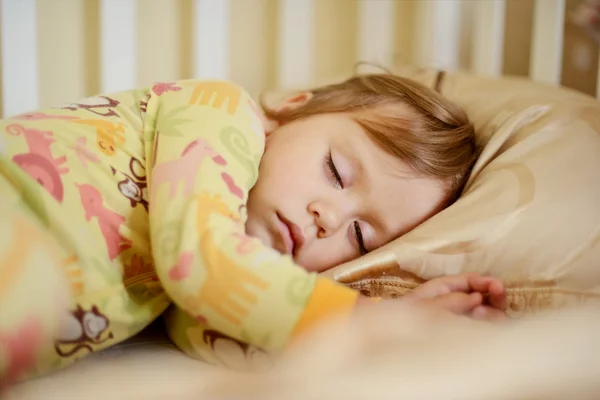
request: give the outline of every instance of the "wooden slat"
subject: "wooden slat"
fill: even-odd
[[[179,10],[172,0],[142,0],[144,5],[138,8],[138,35],[140,42],[138,53],[138,62],[141,67],[136,75],[136,85],[142,87],[150,85],[157,81],[173,81],[179,78],[180,68],[180,51],[183,46],[180,28],[181,24]],[[160,54],[160,62],[157,62],[157,54]],[[189,31],[185,38],[190,40]]]
[[[243,87],[253,98],[258,99],[265,88],[272,87],[274,80],[274,75],[268,71],[274,69],[273,57],[275,38],[273,33],[275,24],[273,1],[263,0],[242,1],[236,0],[230,10],[230,26],[229,47],[234,50],[229,53],[229,79]]]
[[[100,72],[101,92],[107,93],[136,88],[137,78],[137,0],[100,0]],[[159,57],[156,62],[161,62]]]
[[[3,116],[5,117],[33,110],[39,107],[37,40],[36,7],[36,0],[0,0],[1,53],[2,67],[2,92]]]
[[[531,60],[530,61],[530,77],[534,80],[556,84],[560,84],[562,62],[565,9],[565,0],[535,0],[533,28]]]
[[[314,65],[316,84],[338,79],[343,76],[348,76],[352,74],[357,61],[361,60],[358,45],[359,36],[357,27],[359,27],[359,9],[357,1],[339,0],[315,1],[314,35],[319,40],[315,40]]]
[[[505,20],[506,6],[505,0],[487,0],[475,2],[474,28],[473,35],[472,70],[479,74],[497,76],[502,74]]]
[[[359,61],[363,61],[376,63],[388,68],[392,66],[394,53],[394,39],[396,8],[396,0],[380,0],[376,1],[368,0],[361,0],[357,2],[359,15],[358,42],[358,53]]]
[[[417,34],[415,51],[417,63],[421,66],[428,67],[436,67],[451,70],[455,70],[459,67],[461,32],[460,25],[462,21],[461,16],[461,3],[457,1],[420,1],[417,4],[416,17]]]
[[[194,54],[193,61],[194,65],[193,69],[195,78],[228,79],[229,75],[229,58],[230,0],[195,0],[194,15]]]
[[[37,8],[38,50],[37,54],[39,66],[39,85],[38,90],[41,107],[56,106],[70,102],[85,97],[85,84],[90,78],[90,72],[85,65],[86,45],[87,33],[91,29],[84,19],[84,12],[85,2],[77,0],[43,1],[37,0]],[[68,45],[57,46],[56,43],[68,43]],[[60,25],[55,21],[61,21]],[[97,45],[97,39],[93,45]]]
[[[314,60],[315,47],[314,20],[315,0],[279,0],[278,28],[277,65],[277,86],[285,88],[294,88],[309,85],[313,82],[315,65]]]
[[[596,95],[599,101],[600,99],[600,59],[599,57],[598,64],[598,69],[596,81]]]

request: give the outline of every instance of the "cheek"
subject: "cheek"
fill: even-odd
[[[308,246],[305,249],[294,261],[310,272],[322,272],[344,263],[352,260],[355,256],[348,242],[342,237],[337,236],[329,238],[316,240]]]
[[[276,197],[282,196],[295,198],[306,196],[314,185],[322,181],[322,177],[318,175],[317,167],[314,160],[310,159],[308,154],[303,155],[301,150],[286,149],[282,148],[278,149],[273,148],[273,151],[267,152],[261,161],[258,180],[262,191]]]

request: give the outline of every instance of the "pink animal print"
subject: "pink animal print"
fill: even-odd
[[[47,114],[40,112],[32,112],[30,113],[22,114],[11,118],[11,119],[24,120],[34,121],[39,120],[75,120],[80,119],[75,116],[53,115]]]
[[[177,264],[170,269],[169,274],[170,279],[174,281],[180,281],[186,279],[189,275],[191,269],[193,258],[193,252],[183,252],[180,256]]]
[[[118,257],[124,251],[131,248],[131,240],[124,237],[119,233],[120,226],[125,223],[126,218],[108,209],[103,206],[103,200],[99,191],[89,184],[77,185],[79,190],[81,201],[86,214],[85,217],[88,222],[94,217],[97,217],[98,224],[106,243],[109,255],[111,261]]]
[[[194,180],[202,163],[206,158],[210,158],[216,163],[220,165],[226,165],[225,159],[211,147],[205,139],[197,139],[189,144],[183,151],[180,159],[166,162],[155,166],[152,172],[151,197],[153,202],[159,186],[164,183],[170,184],[169,195],[170,200],[174,198],[180,181],[184,181],[184,193],[187,197],[192,195]]]
[[[101,161],[98,155],[86,147],[86,143],[87,141],[86,137],[81,137],[75,140],[75,146],[70,146],[69,148],[73,149],[78,159],[81,163],[84,168],[87,168],[87,162],[89,161],[95,163],[97,163]]]
[[[176,87],[174,82],[170,82],[166,83],[159,82],[159,83],[154,84],[152,88],[153,92],[158,96],[161,96],[163,93],[168,92],[175,91],[179,91],[183,88],[177,86]]]
[[[7,365],[7,369],[4,376],[0,376],[0,391],[9,384],[13,383],[27,373],[30,368],[34,367],[35,359],[39,350],[42,340],[43,327],[37,318],[30,317],[27,322],[22,323],[15,333],[0,332],[0,351],[6,359]]]
[[[14,136],[22,135],[25,139],[30,152],[13,156],[13,161],[35,180],[39,182],[58,202],[62,204],[64,193],[64,187],[61,179],[61,175],[68,173],[70,170],[62,165],[67,162],[65,156],[54,158],[50,149],[51,144],[55,142],[52,132],[39,130],[30,128],[26,128],[18,124],[11,124],[6,127],[7,132]]]
[[[240,187],[236,185],[234,179],[228,174],[224,172],[220,175],[228,187],[230,193],[243,200],[244,196],[244,192],[243,191]]]

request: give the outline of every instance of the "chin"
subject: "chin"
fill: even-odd
[[[304,258],[297,255],[292,257],[295,264],[299,266],[305,270],[311,272],[320,272],[326,269],[319,268],[315,268],[315,263],[313,262],[308,261]]]

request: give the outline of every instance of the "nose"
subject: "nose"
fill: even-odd
[[[321,200],[311,202],[308,207],[309,213],[313,216],[317,230],[317,236],[320,238],[326,238],[331,236],[346,225],[348,221],[355,217],[355,208],[350,201],[344,201],[334,202]]]

